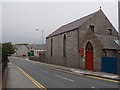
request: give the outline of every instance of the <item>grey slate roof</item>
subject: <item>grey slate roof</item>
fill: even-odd
[[[118,38],[118,37],[107,35],[95,34],[96,37],[97,35],[97,37],[103,45],[103,48],[106,49],[118,49],[119,45],[114,41],[119,39]]]
[[[91,14],[77,20],[62,26],[55,31],[51,34],[48,36],[47,37],[47,38],[58,34],[72,30],[77,28],[83,24],[84,23],[96,13],[98,12],[98,11]],[[100,10],[99,9],[99,11],[100,11]]]
[[[29,44],[25,46],[28,48],[29,49],[33,48],[33,44]]]
[[[18,45],[15,45],[13,46],[17,49],[22,46]]]
[[[15,46],[14,44],[15,49],[17,50],[21,47],[26,47],[28,49],[27,45],[20,45],[16,44]]]
[[[17,49],[23,46],[26,46],[24,45],[20,45],[16,44],[14,47]]]
[[[39,50],[43,49],[41,50],[46,50],[46,45],[44,44],[36,44],[32,47],[35,49]]]
[[[28,49],[32,49],[30,48],[39,50],[43,49],[41,50],[46,50],[46,45],[44,44],[29,44],[27,45]]]

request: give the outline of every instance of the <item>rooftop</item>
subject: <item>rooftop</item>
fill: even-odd
[[[47,37],[47,38],[60,34],[68,31],[73,30],[79,27],[89,19],[97,13],[97,12],[102,11],[101,9],[93,13],[79,19],[74,21],[62,26],[48,36]]]

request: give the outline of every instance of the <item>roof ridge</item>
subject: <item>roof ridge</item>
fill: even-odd
[[[76,28],[77,28],[91,17],[93,17],[91,16],[97,13],[98,12],[103,10],[100,10],[102,9],[98,10],[97,11],[87,15],[83,17],[76,20],[70,22],[70,23],[63,25],[53,32],[48,36],[47,37],[47,38],[53,36],[67,31],[72,30]],[[63,30],[64,28],[65,30]],[[86,19],[86,20],[85,21],[85,19]],[[79,24],[79,25],[78,26],[78,24]],[[68,27],[67,28],[67,26],[68,26]],[[66,29],[67,29],[68,30],[66,30]]]
[[[90,14],[84,16],[80,18],[70,22],[70,23],[63,25],[64,26],[74,22],[78,21],[82,19],[90,16],[100,11],[100,10],[97,10],[97,11]],[[101,11],[102,11],[103,10],[101,10]]]

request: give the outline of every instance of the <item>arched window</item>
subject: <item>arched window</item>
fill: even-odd
[[[93,47],[91,43],[89,42],[88,41],[86,48],[87,51],[93,51]]]
[[[63,56],[66,57],[66,35],[64,33],[63,40]]]
[[[53,54],[53,39],[51,37],[51,57]]]

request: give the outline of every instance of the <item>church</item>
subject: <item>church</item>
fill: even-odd
[[[46,38],[46,60],[45,62],[47,63],[65,66],[70,67],[77,68],[85,70],[95,71],[113,73],[117,73],[117,53],[119,45],[118,40],[118,33],[107,17],[101,9],[100,10],[74,21],[62,26],[48,36]]]

